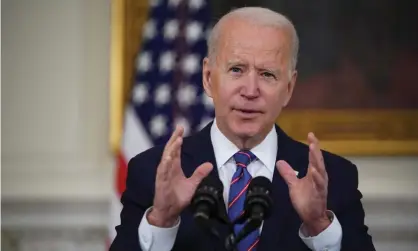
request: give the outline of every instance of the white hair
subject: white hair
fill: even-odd
[[[290,65],[291,67],[290,72],[296,69],[299,47],[299,41],[297,33],[295,28],[291,21],[285,16],[281,14],[266,8],[258,7],[244,7],[233,10],[222,17],[215,25],[212,29],[209,35],[207,42],[208,52],[208,56],[211,61],[215,56],[222,25],[228,18],[234,17],[238,17],[255,23],[261,25],[266,26],[270,26],[280,28],[285,28],[289,29],[291,37],[291,60]]]

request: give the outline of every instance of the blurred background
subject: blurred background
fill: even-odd
[[[92,0],[3,0],[1,8],[2,50],[2,101],[1,250],[20,251],[46,251],[105,250],[114,233],[114,227],[118,220],[118,198],[122,190],[126,161],[147,147],[164,142],[174,123],[185,124],[192,133],[214,116],[210,101],[203,95],[200,85],[200,62],[205,53],[205,38],[211,24],[233,7],[258,5],[269,7],[286,15],[294,22],[301,41],[298,82],[289,109],[293,111],[307,109],[316,110],[388,110],[416,116],[418,107],[418,35],[417,4],[411,1],[341,0],[296,1],[286,0],[241,1],[235,0],[198,1]],[[377,250],[418,250],[418,158],[416,149],[401,151],[395,145],[378,154],[352,154],[344,156],[357,164],[367,223]],[[417,148],[416,117],[407,117],[407,129],[400,129],[407,146]],[[163,53],[163,49],[175,52],[174,56]],[[169,18],[178,22],[166,25]],[[170,103],[170,93],[177,93]],[[387,124],[396,123],[388,119]]]

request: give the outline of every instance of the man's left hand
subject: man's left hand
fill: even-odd
[[[331,222],[327,216],[328,175],[326,171],[322,153],[319,146],[319,142],[313,133],[308,133],[309,155],[309,164],[306,176],[301,179],[297,178],[293,169],[286,161],[280,160],[275,164],[279,172],[288,185],[290,196],[293,206],[299,215],[303,222],[308,235],[312,236],[316,236],[329,226]]]

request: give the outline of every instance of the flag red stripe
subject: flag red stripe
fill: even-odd
[[[118,159],[118,164],[116,178],[116,187],[118,195],[119,196],[121,196],[124,191],[126,187],[127,167],[127,163],[122,153],[119,153],[117,157]]]

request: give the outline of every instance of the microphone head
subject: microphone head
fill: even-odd
[[[220,200],[222,200],[223,189],[223,185],[219,178],[211,176],[206,176],[208,177],[204,178],[197,188],[191,202],[191,208],[195,219],[199,221],[205,220],[209,220],[209,219],[214,217],[218,217],[218,212]]]
[[[273,203],[271,195],[272,189],[272,184],[270,180],[265,177],[260,176],[253,178],[249,185],[247,195],[245,202],[245,211],[246,217],[257,214],[260,218],[264,219],[268,218],[271,214]]]
[[[223,185],[221,181],[218,177],[215,177],[211,175],[205,177],[198,186],[197,191],[199,188],[206,187],[211,187],[217,190],[218,192],[219,190],[222,196],[223,190]]]
[[[258,176],[254,178],[253,178],[250,183],[248,188],[248,192],[249,191],[260,188],[264,190],[268,191],[268,193],[271,193],[272,188],[272,184],[270,180],[267,178],[263,176]]]

